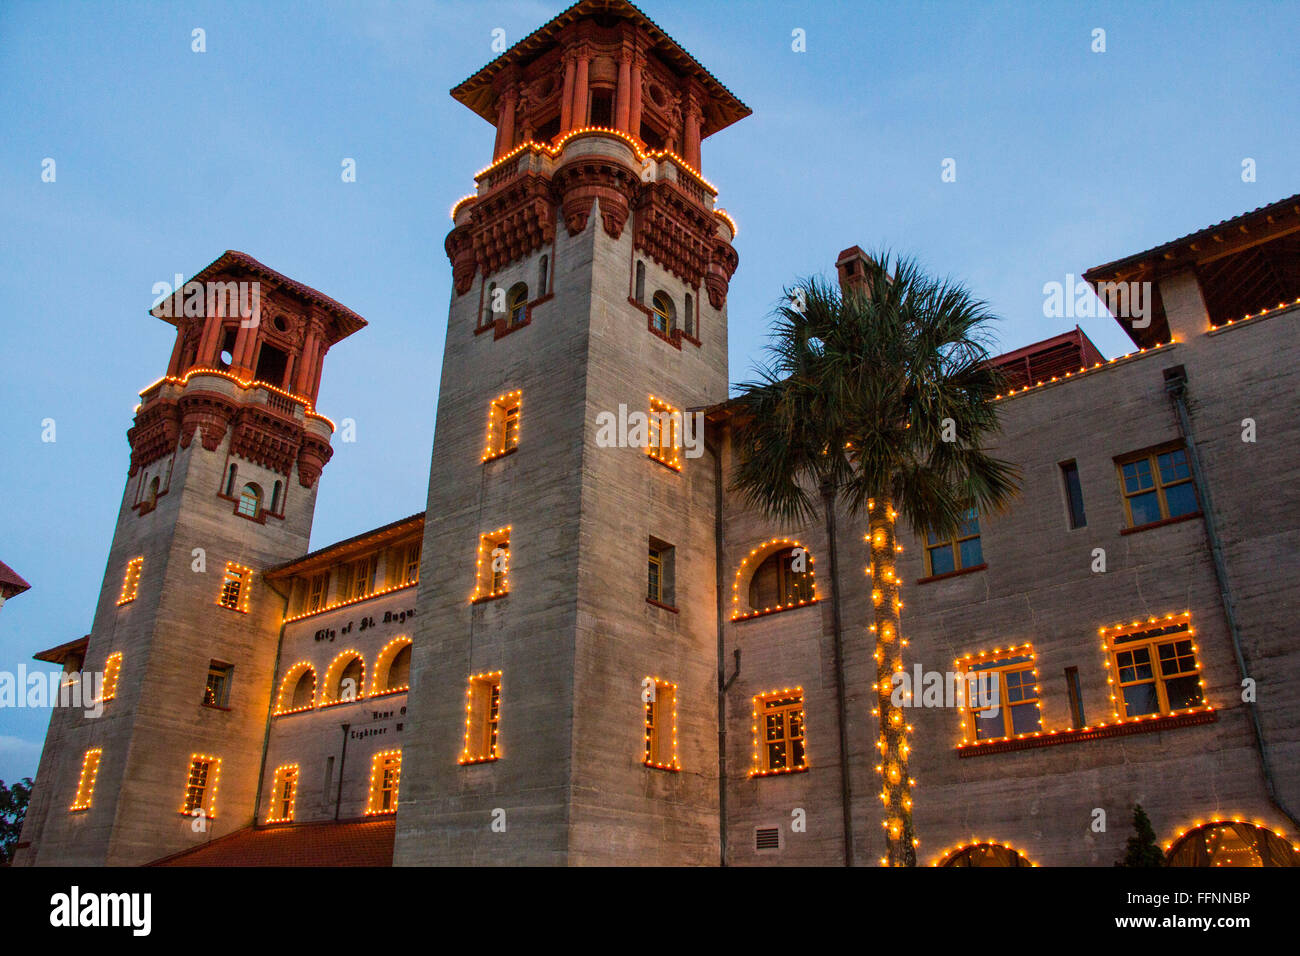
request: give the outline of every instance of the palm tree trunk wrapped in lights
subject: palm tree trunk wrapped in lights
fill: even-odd
[[[917,840],[913,830],[907,720],[892,698],[894,673],[904,670],[901,586],[897,568],[896,524],[900,515],[917,534],[954,535],[970,508],[985,513],[1005,511],[1018,488],[1018,469],[986,452],[984,442],[999,429],[995,401],[1002,388],[999,373],[988,363],[987,329],[994,316],[961,285],[927,276],[915,262],[883,254],[868,263],[861,283],[844,292],[817,278],[787,291],[787,304],[778,309],[768,351],[772,357],[758,382],[742,384],[737,402],[749,413],[740,427],[734,488],[773,517],[808,520],[816,513],[806,487],[820,488],[827,507],[842,497],[852,514],[867,516],[875,648],[879,764],[887,866],[915,866]],[[837,680],[844,681],[837,633]]]

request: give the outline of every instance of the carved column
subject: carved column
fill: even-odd
[[[499,102],[497,133],[494,155],[494,160],[509,152],[514,147],[514,133],[518,88],[512,84],[503,91],[500,97]]]
[[[176,340],[172,354],[169,363],[167,375],[171,376],[175,376],[179,374],[182,349],[185,336],[185,327],[182,322],[178,322]]]
[[[573,94],[573,105],[571,119],[574,128],[579,128],[587,126],[588,94],[588,76],[590,57],[589,51],[583,49],[578,53]]]
[[[643,55],[635,54],[630,65],[630,86],[628,130],[633,136],[640,137],[642,109],[642,70],[645,60]]]
[[[572,100],[575,80],[576,60],[571,51],[566,51],[564,56],[565,70],[564,84],[561,99],[561,133],[568,132],[572,127]]]
[[[701,132],[702,112],[696,99],[693,95],[688,97],[685,105],[684,116],[685,125],[684,158],[695,170],[699,171],[701,167]]]
[[[296,394],[305,395],[309,393],[311,371],[314,367],[314,357],[321,329],[318,321],[311,321],[306,336],[302,352],[302,356],[294,382],[293,390]]]
[[[616,108],[614,125],[616,129],[635,135],[637,131],[631,129],[629,125],[631,101],[631,55],[630,51],[625,50],[619,55]]]
[[[222,331],[222,325],[220,317],[215,314],[210,314],[205,317],[205,322],[196,359],[198,365],[206,367],[214,367],[219,350]]]

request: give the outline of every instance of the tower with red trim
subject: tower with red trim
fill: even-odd
[[[750,110],[643,12],[621,0],[584,0],[561,13],[452,90],[454,97],[496,128],[491,163],[476,176],[476,191],[455,204],[445,244],[454,277],[433,453],[413,662],[412,721],[404,758],[395,860],[399,863],[715,862],[718,854],[716,480],[714,451],[705,447],[701,410],[728,397],[726,292],[738,264],[734,227],[701,171],[701,142],[749,114]]]
[[[332,422],[315,411],[324,357],[329,348],[367,323],[345,306],[239,252],[228,251],[154,306],[151,314],[177,327],[167,374],[143,390],[128,437],[131,452],[127,478],[91,634],[41,655],[84,683],[103,673],[103,686],[85,688],[103,707],[55,708],[24,832],[19,862],[72,865],[144,863],[252,823],[284,602],[264,584],[261,571],[306,553],[321,470],[331,455]]]

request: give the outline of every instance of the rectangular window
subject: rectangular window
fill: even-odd
[[[1195,709],[1204,706],[1204,688],[1189,616],[1185,614],[1102,630],[1107,652],[1108,679],[1117,718],[1131,718]]]
[[[84,754],[82,765],[74,801],[70,807],[71,812],[88,809],[92,803],[95,782],[102,755],[102,748],[92,748]]]
[[[137,557],[128,562],[125,573],[121,593],[117,604],[121,606],[134,600],[137,595],[143,560],[143,557]]]
[[[647,579],[647,600],[670,607],[675,607],[675,593],[674,578],[675,550],[672,545],[654,537],[649,537]]]
[[[203,754],[193,754],[191,760],[184,800],[181,810],[183,814],[215,818],[215,804],[221,760],[216,757]]]
[[[114,699],[123,657],[122,652],[116,652],[108,656],[105,665],[101,688],[101,700],[106,702]]]
[[[218,604],[223,607],[245,613],[249,610],[249,589],[248,584],[251,577],[251,569],[227,561],[223,578]]]
[[[395,813],[397,809],[401,764],[401,749],[395,749],[376,753],[372,759],[369,798],[365,815],[378,815]]]
[[[329,580],[329,572],[327,571],[313,576],[310,580],[305,610],[309,613],[317,611],[325,606]]]
[[[933,534],[927,534],[926,555],[927,574],[933,577],[983,565],[980,524],[975,509],[969,509],[956,534],[952,538],[943,539]]]
[[[649,438],[647,448],[647,455],[676,470],[681,470],[682,424],[682,416],[679,410],[652,395],[650,399],[649,424]]]
[[[1072,666],[1064,668],[1071,716],[1071,728],[1078,730],[1087,726],[1085,713],[1083,708],[1081,687],[1077,667]]]
[[[276,768],[271,796],[272,801],[270,814],[265,822],[291,822],[294,818],[294,811],[299,774],[299,764],[289,764]]]
[[[1077,529],[1085,527],[1087,523],[1077,463],[1073,460],[1060,465],[1066,496],[1070,529]]]
[[[968,657],[958,662],[958,671],[962,675],[965,706],[962,722],[963,742],[1004,739],[1041,730],[1041,721],[1035,655],[1029,643],[1001,656],[985,659],[982,653],[978,659]]]
[[[233,675],[233,665],[213,660],[210,664],[204,692],[203,705],[211,707],[228,708],[230,691]]]
[[[643,679],[644,696],[650,697],[645,702],[644,766],[676,771],[680,769],[677,758],[677,736],[676,685],[655,677],[647,677]]]
[[[467,691],[466,722],[463,751],[459,762],[463,764],[491,761],[499,758],[499,732],[501,697],[501,672],[481,673],[470,678]]]
[[[409,584],[418,582],[421,553],[421,543],[417,542],[407,546],[405,552],[403,576],[403,583]]]
[[[518,448],[521,411],[521,390],[516,390],[497,397],[490,405],[486,445],[482,460],[485,462]]]
[[[753,721],[754,747],[752,776],[803,771],[807,769],[804,733],[804,701],[801,687],[763,694],[755,697],[753,703]]]
[[[471,598],[471,602],[498,597],[509,592],[510,526],[480,536],[476,565],[476,586]]]
[[[1190,465],[1185,447],[1176,447],[1158,451],[1129,456],[1116,461],[1129,527],[1138,527],[1164,520],[1196,513],[1199,507],[1191,478]]]

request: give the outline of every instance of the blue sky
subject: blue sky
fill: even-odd
[[[322,479],[312,543],[316,547],[423,509],[450,285],[447,211],[491,157],[492,127],[449,98],[447,90],[491,59],[494,27],[514,43],[568,4],[535,2],[89,3],[7,1],[0,9],[0,219],[6,232],[0,274],[0,557],[34,585],[0,610],[0,671],[89,630],[128,464],[126,433],[139,390],[166,370],[173,329],[148,315],[153,283],[191,274],[233,247],[341,301],[371,322],[329,353],[318,406],[327,416],[356,420],[358,442],[339,446]],[[839,249],[888,245],[965,282],[997,312],[1005,350],[1069,329],[1073,320],[1043,318],[1043,285],[1300,191],[1300,67],[1289,48],[1300,11],[1296,3],[711,3],[646,0],[642,8],[754,110],[754,115],[704,143],[703,171],[739,224],[740,267],[729,294],[732,381],[746,379],[782,284],[811,273],[831,273]],[[49,712],[0,709],[0,779],[35,773]],[[1106,355],[1128,351],[1127,340],[1109,318],[1079,321]],[[357,160],[357,183],[341,182],[342,158]],[[191,52],[193,28],[206,30],[207,53]],[[1106,53],[1091,52],[1093,28],[1106,30]],[[941,162],[956,160],[956,182],[940,182]],[[44,418],[56,420],[56,442],[40,441]],[[41,182],[44,158],[56,160],[57,181]],[[1242,182],[1241,162],[1255,159],[1258,180]],[[805,30],[807,52],[791,51],[792,30]]]

